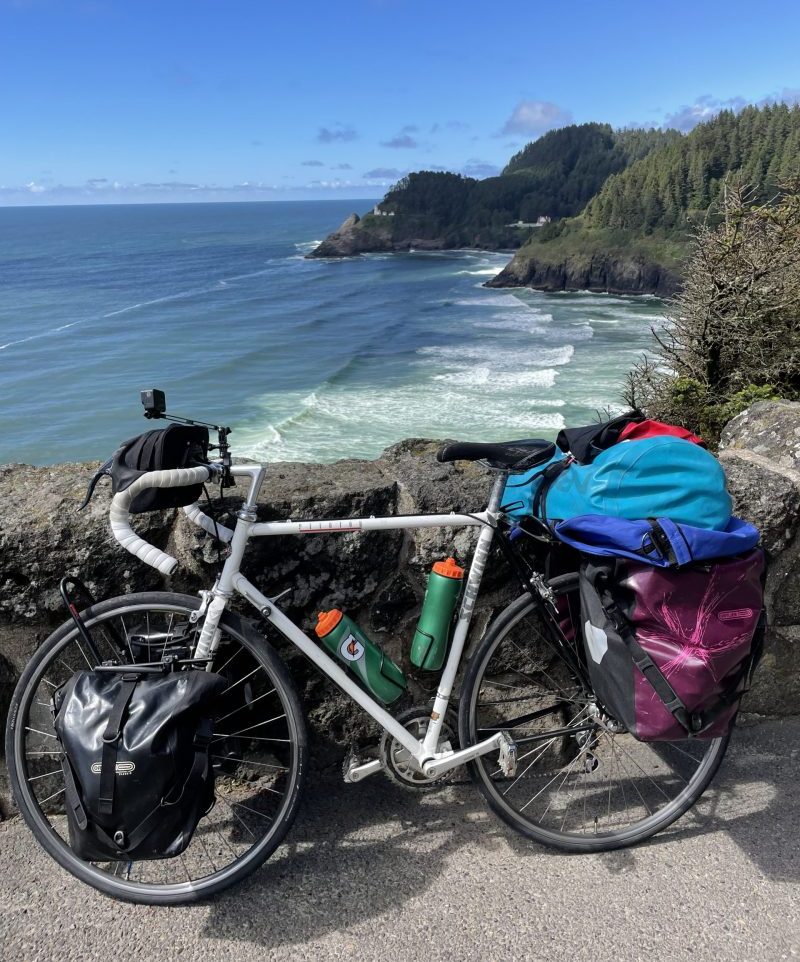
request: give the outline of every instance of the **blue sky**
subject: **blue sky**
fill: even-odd
[[[497,171],[520,146],[549,129],[569,122],[606,121],[616,126],[673,124],[685,129],[725,105],[800,97],[800,3],[765,0],[758,5],[718,0],[660,3],[574,0],[560,3],[427,0],[331,0],[325,3],[228,0],[0,0],[0,204],[375,197],[407,169],[442,168],[484,177]]]

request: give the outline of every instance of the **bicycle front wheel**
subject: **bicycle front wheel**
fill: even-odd
[[[510,605],[487,633],[469,663],[462,689],[459,721],[461,746],[472,745],[499,730],[507,731],[518,745],[518,765],[514,777],[504,777],[493,754],[480,757],[470,764],[470,772],[493,812],[514,829],[533,840],[573,852],[605,851],[633,845],[664,829],[687,811],[712,781],[727,748],[728,738],[644,743],[600,717],[593,696],[569,671],[564,661],[547,645],[538,606],[526,594]],[[556,579],[563,606],[578,611],[577,579]],[[578,657],[580,640],[571,642]]]
[[[277,654],[249,623],[228,612],[221,623],[221,641],[211,668],[225,677],[229,684],[220,699],[210,751],[215,773],[215,803],[200,821],[188,849],[175,858],[139,861],[91,862],[80,860],[70,848],[64,802],[64,779],[60,764],[61,747],[53,730],[52,693],[75,672],[95,666],[72,621],[60,627],[42,644],[23,673],[12,699],[6,736],[6,753],[11,784],[21,813],[44,849],[74,876],[105,893],[127,901],[166,905],[195,901],[215,895],[255,870],[280,844],[296,814],[307,765],[307,737],[305,721],[293,683]],[[169,593],[143,593],[103,601],[82,613],[102,660],[127,662],[159,660],[165,653],[193,647],[200,629],[189,617],[200,605],[199,598]]]

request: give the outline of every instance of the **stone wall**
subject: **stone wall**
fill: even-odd
[[[15,679],[39,642],[65,618],[57,587],[63,574],[80,575],[99,598],[150,588],[194,592],[214,581],[216,555],[211,541],[177,512],[139,516],[134,525],[144,537],[174,554],[180,562],[175,574],[166,579],[125,553],[107,532],[108,491],[102,488],[86,512],[76,512],[94,465],[66,464],[52,467],[0,466],[0,717],[3,722]],[[292,589],[282,602],[288,614],[311,632],[318,609],[342,607],[409,672],[412,694],[421,702],[433,693],[435,676],[414,672],[407,655],[431,562],[452,553],[466,561],[476,534],[474,529],[425,529],[416,531],[273,538],[252,541],[242,570],[268,596]],[[800,404],[761,402],[734,420],[725,431],[721,455],[738,514],[760,526],[770,563],[767,592],[770,616],[769,645],[745,709],[755,713],[774,714],[800,713]],[[259,520],[482,510],[492,481],[482,467],[473,464],[443,465],[435,461],[436,442],[408,440],[391,447],[376,462],[345,460],[332,465],[271,464],[259,504]],[[368,726],[363,713],[336,691],[278,638],[271,638],[286,653],[301,684],[312,724],[340,743],[363,737]],[[472,632],[473,645],[495,612],[520,591],[502,557],[496,552],[490,561]]]
[[[800,402],[758,402],[730,422],[722,434],[720,457],[726,472],[737,515],[753,523],[760,529],[768,560],[766,601],[770,625],[764,657],[745,705],[748,710],[766,714],[792,714],[800,712]]]

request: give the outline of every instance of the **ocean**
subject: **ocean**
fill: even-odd
[[[368,209],[366,201],[0,208],[0,462],[46,464],[108,457],[120,441],[147,429],[138,398],[141,388],[165,389],[170,412],[231,425],[233,454],[266,460],[332,461],[344,457],[373,458],[394,441],[409,437],[499,440],[523,437],[553,437],[563,425],[587,423],[602,409],[620,410],[623,375],[652,343],[651,327],[662,323],[663,304],[651,297],[626,298],[599,294],[490,290],[481,285],[500,270],[511,255],[466,251],[373,255],[338,261],[306,260],[303,255],[354,210]]]

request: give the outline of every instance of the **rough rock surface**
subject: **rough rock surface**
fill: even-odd
[[[523,247],[497,276],[488,281],[486,286],[495,288],[528,287],[544,291],[585,290],[618,294],[656,294],[663,297],[673,296],[678,287],[679,279],[676,274],[641,257],[606,254],[570,254],[561,261],[551,262],[535,258],[529,247]]]
[[[323,240],[313,251],[306,255],[307,258],[341,258],[367,253],[401,253],[411,251],[435,251],[453,249],[473,248],[477,250],[497,250],[498,248],[486,243],[479,231],[469,240],[460,239],[458,243],[446,237],[419,237],[413,231],[399,238],[395,222],[368,216],[361,218],[353,212],[338,229]]]
[[[308,258],[345,257],[368,252],[383,252],[395,250],[389,230],[377,228],[368,228],[362,221],[358,214],[352,213],[342,224],[339,229],[331,234],[308,255]]]
[[[722,433],[720,456],[727,475],[737,514],[759,526],[768,557],[767,604],[769,619],[768,645],[747,703],[751,709],[767,714],[800,712],[800,402],[768,402],[757,402],[729,423]]]
[[[144,538],[175,555],[180,562],[173,577],[165,578],[121,550],[108,531],[109,490],[102,485],[87,511],[77,513],[87,481],[97,464],[64,464],[51,467],[7,465],[0,468],[0,672],[0,722],[3,726],[15,680],[40,642],[66,618],[57,585],[64,574],[79,575],[98,599],[136,591],[165,589],[194,594],[214,583],[217,555],[212,542],[177,510],[135,517],[134,526]],[[311,633],[319,610],[336,606],[345,609],[409,674],[412,701],[427,701],[434,685],[431,675],[415,673],[407,658],[431,562],[454,552],[463,559],[470,554],[476,529],[425,529],[417,531],[254,539],[249,545],[242,571],[268,596],[292,589],[280,604],[289,615]],[[491,480],[483,469],[472,464],[444,465],[434,461],[438,442],[404,441],[394,446],[375,462],[348,460],[332,464],[271,464],[260,497],[259,520],[344,517],[484,509]],[[370,720],[279,639],[271,636],[291,663],[313,725],[343,745],[364,738]],[[480,633],[494,609],[514,593],[505,568],[500,561],[487,572],[484,594],[475,618],[475,633]],[[225,506],[235,510],[240,503],[232,493]]]
[[[126,554],[112,539],[107,527],[108,491],[102,488],[87,511],[77,514],[87,478],[96,465],[66,464],[51,467],[1,466],[0,474],[0,721],[4,722],[13,684],[36,647],[65,618],[57,587],[64,574],[80,575],[99,599],[149,588],[193,592],[214,582],[216,554],[211,540],[175,511],[137,517],[135,526],[144,537],[175,555],[180,562],[175,574],[167,580]],[[475,529],[423,529],[412,531],[252,540],[242,570],[268,596],[292,589],[281,603],[289,615],[310,632],[316,611],[333,606],[344,608],[409,674],[413,702],[428,701],[437,677],[414,671],[407,658],[431,562],[452,553],[466,561],[475,537]],[[760,714],[800,713],[800,403],[760,402],[730,423],[724,434],[721,454],[737,514],[760,526],[769,559],[767,598],[770,620],[768,647],[745,708]],[[374,462],[347,460],[328,465],[270,464],[259,503],[259,519],[344,517],[483,509],[491,481],[482,467],[468,463],[440,464],[433,458],[439,442],[408,440],[394,445]],[[365,716],[280,641],[273,638],[290,660],[314,726],[341,744],[361,740],[369,730]],[[489,561],[470,643],[480,637],[492,615],[520,590],[501,555],[496,552]],[[233,495],[226,500],[228,510],[239,506]]]

